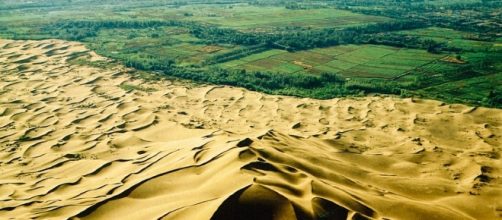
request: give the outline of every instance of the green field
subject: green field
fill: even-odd
[[[473,104],[481,105],[485,101],[489,91],[502,91],[502,73],[498,73],[493,75],[478,77],[456,81],[454,82],[449,82],[435,86],[429,87],[428,88],[416,91],[416,93],[424,97],[438,99],[446,100],[453,103],[456,102],[461,102],[464,100],[478,100],[473,102]]]
[[[319,28],[348,27],[393,21],[389,17],[366,15],[338,9],[331,8],[327,9],[295,10],[287,9],[283,7],[262,7],[245,4],[193,4],[179,7],[136,7],[132,10],[112,10],[114,5],[108,5],[99,9],[91,10],[87,7],[77,5],[73,6],[71,11],[65,8],[56,8],[49,11],[37,10],[15,11],[2,11],[3,15],[0,15],[0,22],[7,22],[11,24],[18,24],[23,26],[27,24],[30,26],[49,22],[56,21],[62,18],[70,18],[74,20],[92,20],[105,18],[111,20],[136,20],[147,19],[170,20],[192,21],[226,27],[244,31],[270,31],[278,28],[291,27],[314,28]],[[22,28],[17,30],[22,32]],[[16,29],[15,25],[12,28]]]
[[[265,70],[283,73],[308,73],[313,74],[326,72],[333,73],[337,73],[347,78],[357,77],[358,78],[374,78],[391,79],[419,68],[426,69],[438,63],[444,63],[443,65],[449,65],[446,63],[438,60],[446,56],[444,55],[432,54],[422,50],[398,48],[394,47],[378,45],[345,45],[297,52],[289,52],[282,50],[270,50],[220,64],[219,65],[223,67],[229,67],[239,69],[245,69],[249,71],[261,71]]]
[[[271,7],[262,7],[245,4],[228,4],[224,5],[198,4],[178,7],[156,9],[146,8],[140,11],[132,11],[120,12],[119,14],[127,17],[144,18],[173,19],[177,19],[212,24],[227,27],[244,31],[266,31],[278,28],[291,27],[318,28],[355,26],[389,21],[392,19],[384,17],[359,14],[344,10],[334,9],[291,10],[283,7],[269,6]]]
[[[260,31],[273,29],[279,27],[289,27],[293,26],[315,28],[355,26],[365,24],[375,23],[388,21],[392,19],[384,17],[365,15],[353,13],[349,11],[334,9],[291,10],[280,7],[261,7],[242,5],[238,5],[230,7],[217,7],[213,6],[209,8],[204,8],[189,6],[179,9],[180,12],[192,14],[186,19],[191,20],[219,25],[242,30],[249,30]]]
[[[425,39],[430,39],[438,42],[442,42],[447,44],[448,46],[460,48],[464,50],[475,51],[502,51],[502,47],[498,46],[495,42],[486,41],[488,40],[482,38],[479,34],[466,32],[445,28],[430,27],[430,28],[417,29],[413,30],[395,32],[402,35],[419,37]]]
[[[96,37],[87,40],[87,44],[102,54],[106,54],[111,57],[118,57],[123,56],[131,58],[163,57],[167,59],[174,60],[179,66],[194,65],[199,65],[210,57],[218,54],[225,53],[241,48],[241,46],[229,45],[221,45],[207,44],[202,40],[192,36],[186,28],[174,27],[161,27],[159,28],[137,29],[107,29],[99,31]]]

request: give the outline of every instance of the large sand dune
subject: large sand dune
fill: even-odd
[[[443,104],[437,101],[377,97],[336,99],[323,101],[266,95],[237,88],[218,86],[197,86],[165,80],[150,82],[135,78],[126,68],[119,66],[107,69],[72,65],[66,59],[82,53],[93,60],[102,59],[80,44],[55,40],[37,41],[0,41],[0,219],[315,219],[502,219],[502,110]],[[119,86],[125,83],[138,86],[136,90],[126,91]]]

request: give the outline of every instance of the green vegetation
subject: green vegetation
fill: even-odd
[[[238,59],[219,64],[222,67],[226,67],[256,71],[268,71],[284,73],[294,73],[317,74],[326,72],[333,73],[337,73],[346,78],[375,78],[392,79],[409,73],[419,68],[426,69],[430,65],[440,63],[444,65],[449,65],[445,62],[440,62],[440,58],[447,56],[445,55],[432,54],[423,50],[411,49],[403,49],[386,46],[372,45],[347,45],[315,49],[296,52],[289,52],[282,50],[270,50]]]
[[[18,139],[18,141],[22,142],[26,141],[30,141],[32,138],[25,134],[21,135]]]
[[[156,89],[152,88],[148,88],[141,86],[129,84],[123,84],[119,86],[122,89],[128,92],[135,90],[139,91],[148,92],[153,92],[157,91]]]
[[[432,41],[443,43],[449,47],[455,47],[460,48],[464,51],[497,51],[502,52],[502,47],[497,47],[495,42],[491,41],[485,37],[483,37],[479,34],[470,32],[459,31],[451,29],[445,28],[441,28],[432,27],[428,28],[418,29],[402,31],[397,32],[397,34],[407,36],[413,36],[425,39],[434,40]]]
[[[245,0],[241,1],[225,0],[134,1],[94,0],[42,0],[34,3],[25,1],[6,1],[0,5],[0,38],[25,39],[40,39],[55,38],[82,42],[98,53],[131,67],[138,69],[139,77],[158,81],[159,75],[191,80],[196,82],[232,85],[269,93],[319,98],[328,98],[369,93],[380,93],[433,98],[446,101],[497,107],[501,107],[502,37],[501,28],[502,2],[486,0],[424,1],[322,0]],[[79,65],[107,68],[114,64],[103,61],[90,61],[81,54],[73,54],[70,62]],[[120,87],[127,91],[137,90],[149,92],[148,88],[126,84]],[[17,62],[30,62],[28,57]]]
[[[180,66],[191,65],[199,65],[204,61],[214,56],[240,49],[240,47],[232,45],[211,45],[189,34],[188,28],[174,27],[159,27],[157,28],[131,29],[121,28],[100,30],[94,38],[90,39],[88,45],[99,53],[116,59],[130,61],[136,61],[145,63],[153,57],[157,59],[166,58],[166,63],[176,62]]]
[[[73,59],[69,60],[69,64],[70,63],[75,65],[88,66],[99,68],[108,68],[114,66],[112,65],[116,65],[112,62],[111,62],[104,60],[91,61],[87,58],[85,57],[80,57]]]
[[[304,10],[292,10],[279,6],[274,6],[264,7],[241,5],[236,5],[232,7],[211,6],[207,7],[193,6],[182,7],[178,10],[191,14],[186,20],[197,21],[247,31],[258,31],[273,30],[277,28],[292,26],[313,28],[342,27],[365,25],[371,23],[378,23],[392,20],[385,17],[359,14],[344,10],[339,10],[331,8]],[[266,18],[264,19],[256,19],[258,18]]]
[[[489,103],[487,104],[495,105],[502,100],[502,73],[499,73],[487,76],[475,77],[437,85],[416,91],[417,94],[425,97],[445,100],[449,102],[462,102],[462,100],[469,99],[478,100],[476,104]],[[486,91],[489,91],[489,96],[486,95]]]

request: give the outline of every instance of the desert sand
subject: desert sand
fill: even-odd
[[[208,85],[197,85],[169,80],[147,81],[133,75],[131,70],[119,65],[106,69],[72,64],[67,60],[78,55],[90,60],[104,60],[80,43],[55,40],[33,41],[0,40],[0,219],[422,219],[502,219],[502,110],[460,105],[449,105],[436,101],[382,96],[320,100],[268,95],[233,87]],[[135,90],[124,90],[124,84],[137,86]]]

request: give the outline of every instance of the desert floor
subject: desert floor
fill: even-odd
[[[133,75],[131,70],[119,65],[107,69],[71,64],[67,60],[78,55],[91,60],[103,59],[78,43],[55,40],[35,41],[0,40],[0,219],[308,219],[502,219],[502,110],[445,104],[437,101],[383,97],[345,98],[322,101],[264,94],[227,86],[199,85],[166,80],[148,81]]]

